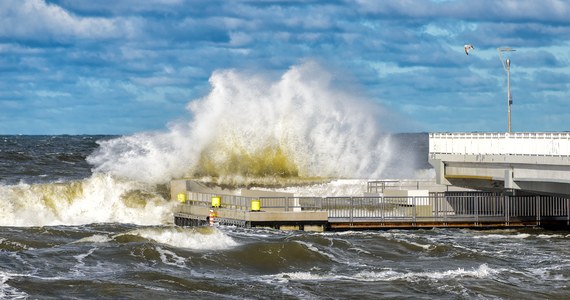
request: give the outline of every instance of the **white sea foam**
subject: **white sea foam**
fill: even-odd
[[[410,244],[424,249],[430,251],[435,249],[436,247],[436,245],[430,244],[423,244],[415,242],[407,241],[406,242]]]
[[[119,179],[108,174],[94,174],[92,177],[78,181],[61,183],[29,184],[22,183],[12,186],[0,185],[0,199],[2,199],[2,205],[0,209],[0,226],[37,226],[60,225],[75,225],[97,223],[130,223],[144,225],[168,224],[172,218],[172,209],[176,203],[167,201],[155,192],[155,187],[149,184],[127,180]]]
[[[0,299],[28,299],[29,295],[26,293],[15,288],[11,286],[6,282],[15,276],[16,275],[8,273],[1,271],[0,272]]]
[[[539,279],[543,281],[568,281],[568,278],[564,274],[569,268],[568,263],[564,264],[560,263],[558,265],[546,267],[538,268],[532,268],[527,271],[531,274],[528,274],[530,278]]]
[[[314,274],[310,272],[301,272],[281,273],[270,276],[273,280],[283,282],[312,280],[310,281],[321,280],[326,281],[342,279],[343,280],[350,280],[367,282],[382,281],[404,280],[412,282],[424,279],[434,280],[453,279],[469,277],[474,278],[487,278],[501,272],[487,266],[486,264],[482,264],[478,268],[474,268],[470,270],[466,270],[462,268],[451,270],[442,271],[410,272],[404,272],[387,269],[380,271],[363,271],[350,275],[345,274],[341,275],[333,274]]]
[[[280,149],[287,160],[294,164],[300,176],[309,177],[377,178],[385,172],[392,153],[390,139],[382,130],[382,124],[389,116],[383,108],[366,100],[353,91],[348,93],[336,76],[312,61],[292,67],[275,81],[261,75],[233,70],[215,71],[210,79],[211,91],[207,96],[191,101],[188,106],[191,116],[191,121],[171,123],[167,132],[141,133],[100,142],[100,149],[88,157],[88,161],[95,166],[94,170],[146,182],[165,182],[170,179],[192,174],[198,169],[201,156],[205,154],[212,165],[223,164],[235,154],[252,157],[267,148]],[[245,174],[220,174],[220,176],[241,176]]]
[[[93,254],[93,252],[98,248],[92,248],[86,253],[75,255],[74,257],[78,262],[80,265],[84,265],[84,261],[83,260],[87,257]]]
[[[506,235],[500,234],[496,234],[478,235],[472,237],[475,239],[498,239],[502,240],[507,239],[526,239],[530,237],[532,235],[525,233],[522,233],[518,234]]]
[[[398,272],[390,270],[387,270],[379,272],[371,272],[367,271],[358,273],[353,277],[357,280],[368,281],[385,281],[400,280],[415,281],[419,279],[431,279],[433,280],[450,279],[467,277],[478,278],[486,278],[495,274],[499,273],[499,271],[491,268],[485,264],[481,264],[478,268],[469,270],[462,268],[458,268],[453,270],[424,272]]]
[[[327,280],[331,280],[339,277],[335,275],[331,275],[323,274],[325,275],[316,274],[309,272],[284,272],[286,273],[281,273],[273,275],[263,277],[268,279],[284,283],[291,281],[308,281]]]
[[[94,235],[82,238],[72,243],[105,243],[111,241],[112,239],[110,236],[101,234],[98,234]]]
[[[159,247],[154,248],[156,249],[160,256],[161,260],[164,264],[170,265],[182,268],[186,267],[185,263],[186,259],[177,255],[177,254],[169,250],[163,249]]]
[[[371,252],[361,248],[357,247],[352,247],[348,248],[348,250],[352,250],[357,252],[358,253],[362,253],[370,255],[372,254]]]
[[[86,266],[84,259],[89,256],[92,255],[97,248],[92,248],[86,253],[84,253],[76,255],[73,257],[77,260],[77,264],[71,268],[70,272],[74,274],[76,276],[83,276],[86,274],[84,273],[92,274],[92,272],[85,272]]]
[[[562,238],[569,237],[564,235],[558,234],[540,234],[536,236],[538,237],[537,238],[545,239]]]
[[[321,255],[325,256],[334,261],[337,261],[336,257],[333,257],[335,256],[331,254],[320,250],[312,244],[307,242],[301,241],[294,241],[296,242],[303,245],[308,249]]]
[[[159,243],[175,247],[197,250],[224,250],[233,248],[239,245],[235,240],[221,231],[213,227],[192,228],[170,227],[161,227],[157,228],[145,228],[133,230],[127,233],[140,236],[146,239],[152,240]]]
[[[20,249],[34,249],[32,248],[31,248],[27,245],[20,243],[16,241],[11,241],[7,239],[3,238],[0,238],[0,245],[2,245],[2,244],[10,247],[14,247]]]
[[[472,277],[473,278],[487,278],[491,276],[500,272],[500,271],[489,267],[487,264],[481,264],[478,268],[469,270],[462,268],[440,272],[430,272],[412,273],[411,276],[424,277],[435,279],[454,278]]]

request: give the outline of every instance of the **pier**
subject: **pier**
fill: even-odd
[[[183,226],[205,225],[213,223],[246,227],[267,227],[285,230],[323,231],[328,230],[450,227],[481,228],[532,227],[570,227],[570,132],[552,133],[429,133],[429,160],[436,172],[436,180],[383,180],[369,181],[366,193],[358,196],[326,197],[298,197],[292,194],[243,189],[239,191],[230,191],[187,180],[176,180],[171,182],[171,197],[181,202],[174,217],[175,224]]]
[[[570,227],[570,197],[550,196],[513,196],[499,193],[461,190],[434,192],[428,190],[408,189],[378,189],[394,186],[396,181],[369,181],[367,194],[363,196],[331,197],[297,197],[293,195],[243,189],[238,194],[231,194],[219,188],[209,188],[200,183],[184,180],[179,180],[172,183],[172,198],[182,201],[173,217],[175,224],[181,226],[198,226],[211,224],[232,225],[243,227],[261,227],[288,230],[322,231],[333,230],[383,229],[402,228],[502,228],[525,227]]]

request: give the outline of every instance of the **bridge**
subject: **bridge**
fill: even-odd
[[[518,132],[516,133],[429,133],[429,162],[436,169],[436,183],[497,192],[506,192],[510,194],[540,194],[570,196],[570,132],[535,133],[531,132]]]

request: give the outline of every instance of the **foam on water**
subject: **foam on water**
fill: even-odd
[[[309,281],[330,280],[337,279],[338,277],[337,275],[321,274],[316,274],[309,272],[285,272],[280,274],[262,276],[261,279],[268,282],[272,282],[287,283],[290,281]]]
[[[294,241],[308,248],[309,250],[319,254],[325,256],[334,261],[338,261],[335,256],[331,254],[320,250],[312,244],[307,242],[301,241]]]
[[[526,239],[530,237],[532,235],[525,233],[521,233],[517,234],[511,234],[513,235],[505,234],[497,234],[479,235],[473,236],[474,239]]]
[[[130,223],[144,225],[164,224],[170,222],[172,209],[175,203],[166,201],[163,197],[156,193],[155,186],[130,180],[119,179],[108,174],[95,174],[90,178],[78,181],[59,183],[4,185],[0,185],[0,199],[2,199],[2,206],[0,210],[0,226],[40,226],[63,225],[75,225],[97,223]]]
[[[186,259],[177,255],[177,254],[172,251],[164,249],[160,247],[155,247],[155,248],[160,255],[161,261],[166,264],[182,268],[187,266],[186,265],[185,263]]]
[[[97,234],[95,235],[82,238],[81,239],[74,242],[75,243],[104,243],[112,241],[112,238],[107,235]]]
[[[390,139],[382,130],[382,122],[388,117],[385,110],[353,92],[349,93],[335,75],[312,61],[289,68],[279,79],[273,80],[262,75],[232,70],[222,70],[214,72],[210,79],[211,91],[207,96],[192,101],[187,105],[191,115],[191,121],[170,124],[168,131],[137,134],[100,142],[100,148],[88,158],[88,162],[94,165],[97,172],[102,172],[146,182],[165,182],[172,178],[187,176],[209,178],[228,183],[239,183],[252,177],[270,177],[378,178],[385,172],[392,153]]]
[[[568,235],[556,234],[540,234],[536,236],[537,238],[546,239],[561,239],[570,237]]]
[[[28,299],[29,295],[11,286],[6,282],[15,276],[15,275],[1,271],[0,272],[0,298],[3,299]]]
[[[424,272],[401,272],[390,269],[386,269],[381,271],[362,271],[352,275],[322,274],[314,274],[310,272],[300,272],[282,273],[270,276],[272,279],[285,282],[296,280],[302,281],[307,280],[325,280],[329,281],[341,279],[369,282],[380,281],[392,281],[397,280],[416,281],[420,279],[442,280],[443,279],[454,279],[467,277],[478,278],[487,278],[501,272],[487,266],[485,263],[476,268],[467,271],[463,268],[458,268],[453,270]]]
[[[467,270],[463,268],[459,268],[454,270],[449,270],[441,272],[425,272],[406,274],[406,277],[424,277],[432,279],[462,278],[464,277],[481,278],[487,278],[496,274],[500,272],[500,271],[489,267],[487,264],[483,264],[475,269]]]
[[[235,240],[221,231],[213,227],[184,228],[178,227],[162,227],[158,228],[143,228],[128,232],[128,234],[137,235],[147,239],[152,240],[161,244],[167,245],[179,248],[185,248],[195,250],[225,250],[233,248],[239,245]]]
[[[73,275],[77,277],[81,277],[83,276],[87,273],[92,275],[92,269],[91,267],[87,267],[85,263],[85,258],[93,254],[97,249],[98,248],[92,248],[86,253],[85,253],[80,254],[72,256],[76,259],[77,263],[70,269],[70,273],[75,274]],[[86,269],[90,271],[91,272],[87,272]]]

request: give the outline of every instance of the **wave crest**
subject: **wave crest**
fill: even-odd
[[[98,150],[88,157],[88,162],[95,166],[94,170],[148,182],[165,182],[173,178],[204,176],[215,178],[246,177],[336,177],[367,178],[380,176],[385,169],[391,155],[389,136],[381,131],[381,121],[385,113],[382,108],[342,89],[333,74],[312,61],[292,67],[277,80],[272,81],[260,75],[232,70],[215,71],[210,79],[211,91],[206,97],[189,102],[188,108],[193,118],[187,123],[171,124],[168,132],[142,133],[101,142]]]

